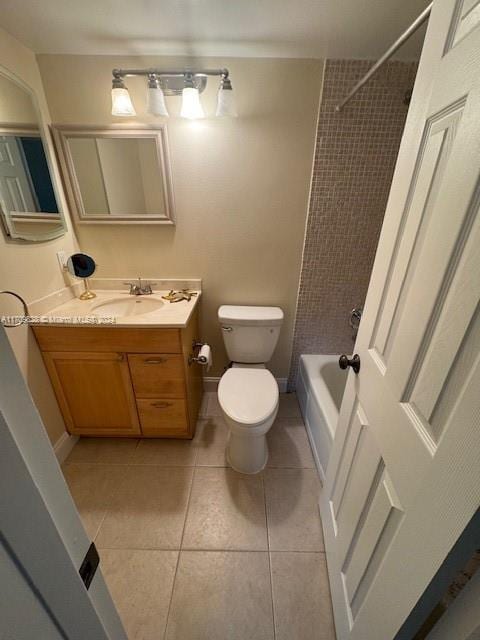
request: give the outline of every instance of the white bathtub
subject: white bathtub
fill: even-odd
[[[337,424],[341,402],[346,382],[347,372],[339,368],[337,355],[301,355],[300,364],[296,387],[297,395],[318,470],[322,480],[324,481],[332,444]]]

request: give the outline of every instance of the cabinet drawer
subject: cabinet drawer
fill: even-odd
[[[146,354],[128,354],[128,361],[134,389],[137,398],[185,398],[185,384],[183,366],[183,359],[181,355],[177,355],[153,353]]]
[[[137,405],[141,428],[143,434],[153,436],[164,436],[179,437],[184,436],[188,437],[189,433],[186,403],[184,400],[176,399],[155,399],[137,399]]]
[[[41,351],[54,351],[121,352],[148,353],[152,351],[159,353],[182,353],[179,330],[171,328],[144,328],[108,327],[44,326],[34,326],[33,330]]]

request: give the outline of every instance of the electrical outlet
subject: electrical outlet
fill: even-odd
[[[65,270],[67,263],[67,259],[65,251],[61,250],[63,251],[58,251],[56,254],[59,265],[62,272]]]

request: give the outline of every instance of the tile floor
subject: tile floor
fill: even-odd
[[[294,394],[282,394],[278,416],[268,436],[270,455],[266,471],[254,476],[242,475],[229,468],[225,459],[226,430],[221,417],[216,394],[206,394],[195,438],[191,441],[157,440],[80,439],[63,466],[64,473],[89,536],[94,539],[100,554],[102,570],[131,640],[335,640],[322,534],[317,504],[320,487],[305,429]]]

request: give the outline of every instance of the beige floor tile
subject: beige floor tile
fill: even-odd
[[[220,405],[218,401],[218,397],[217,393],[209,393],[208,403],[207,408],[206,417],[222,416],[222,411]]]
[[[295,393],[281,393],[279,401],[279,408],[278,417],[283,418],[301,418],[301,414],[297,399]]]
[[[98,548],[174,549],[179,549],[191,484],[192,472],[191,468],[148,466],[137,465],[127,467],[98,535]]]
[[[266,469],[265,474],[265,485],[269,542],[271,550],[280,551],[324,551],[323,540],[318,504],[320,484],[315,470],[307,469]]]
[[[273,640],[274,636],[268,558],[268,553],[242,552],[182,552],[180,558],[166,633],[166,640]]]
[[[207,392],[203,394],[202,403],[199,412],[199,418],[205,417],[207,415],[208,403],[211,392]]]
[[[196,467],[195,471],[182,548],[232,550],[264,550],[268,548],[262,477],[259,475],[251,476],[239,474],[228,468],[202,468]]]
[[[178,554],[178,551],[104,549],[100,551],[102,571],[126,630],[129,640],[157,640],[163,638],[171,596]]]
[[[93,438],[81,437],[74,447],[66,462],[112,463],[116,463],[125,464],[130,462],[138,443],[138,439],[132,438]]]
[[[324,553],[291,553],[272,552],[271,557],[272,579],[276,640],[335,640],[335,636],[327,571]]]
[[[79,463],[65,463],[63,467],[63,472],[88,536],[93,540],[96,536],[109,506],[112,502],[113,496],[126,467],[118,465],[110,465]]]
[[[194,466],[197,449],[194,441],[190,440],[168,439],[144,439],[139,442],[132,459],[132,464],[151,464],[163,466]]]
[[[224,422],[222,417],[211,417],[207,419],[199,421],[195,438],[197,453],[196,466],[213,466],[224,467],[228,466],[226,459],[226,449],[228,437],[228,430]]]
[[[274,424],[267,435],[267,439],[269,451],[268,467],[293,468],[314,468],[314,462],[307,434],[302,420],[298,418],[277,418]]]

